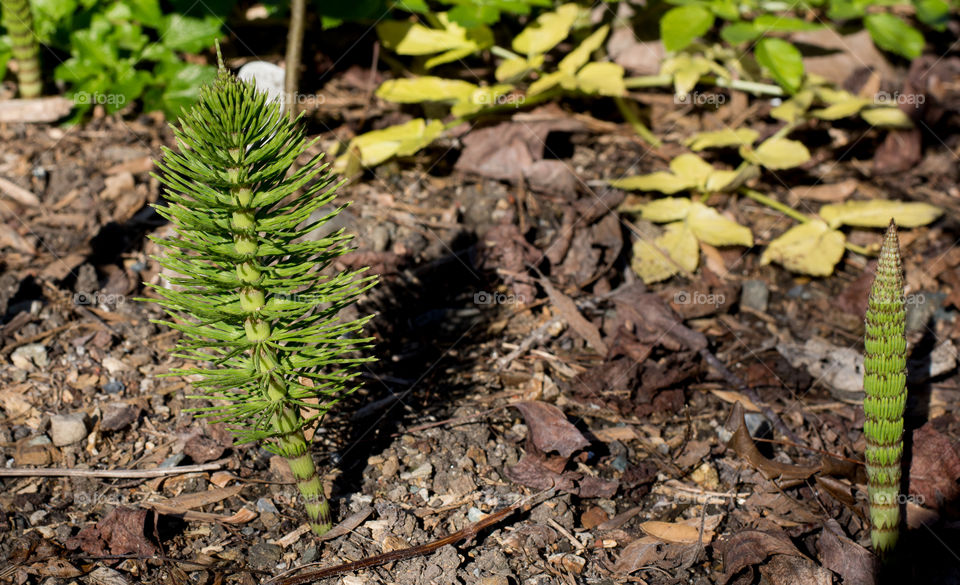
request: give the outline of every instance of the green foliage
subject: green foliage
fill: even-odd
[[[213,85],[201,89],[198,103],[185,113],[175,133],[180,152],[165,148],[158,178],[167,189],[168,206],[155,209],[176,226],[176,237],[155,239],[166,249],[160,265],[180,275],[170,279],[170,288],[153,286],[159,303],[174,320],[157,322],[182,332],[176,355],[199,363],[171,374],[197,377],[193,386],[215,405],[197,409],[202,415],[227,423],[240,442],[265,441],[267,448],[287,458],[307,503],[307,512],[316,533],[330,528],[329,512],[303,432],[314,425],[345,394],[351,392],[359,364],[370,360],[355,354],[371,340],[358,337],[369,317],[343,322],[340,312],[376,282],[376,276],[362,277],[360,271],[326,274],[334,260],[348,251],[349,236],[341,230],[317,240],[303,238],[340,212],[340,208],[315,221],[312,214],[334,201],[336,188],[318,156],[291,174],[295,160],[310,147],[298,126],[288,121],[279,104],[267,102],[265,95],[222,69]]]
[[[866,318],[864,373],[865,453],[871,522],[871,540],[876,551],[882,555],[890,552],[896,544],[899,524],[899,491],[901,475],[903,416],[907,396],[906,385],[906,355],[904,277],[895,222],[891,220],[883,243],[875,279],[869,294]]]

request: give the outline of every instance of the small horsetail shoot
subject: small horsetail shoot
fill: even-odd
[[[906,400],[906,353],[904,275],[896,226],[892,219],[883,240],[875,279],[870,291],[865,320],[864,400],[866,449],[865,453],[871,526],[871,539],[875,551],[883,557],[892,551],[897,541],[899,525],[899,490],[901,475],[903,416]]]
[[[357,352],[369,346],[372,339],[360,337],[369,316],[353,320],[341,320],[340,312],[376,283],[376,276],[363,276],[361,270],[331,273],[331,263],[349,250],[350,237],[341,230],[313,241],[304,237],[336,215],[341,206],[315,220],[313,213],[333,203],[337,187],[317,155],[299,170],[291,170],[298,157],[311,147],[297,121],[290,122],[279,104],[225,70],[221,59],[217,80],[202,89],[198,101],[174,128],[179,153],[166,148],[158,166],[169,204],[155,209],[175,226],[175,236],[155,239],[165,250],[159,264],[178,275],[169,279],[170,287],[152,286],[171,321],[157,321],[183,333],[174,354],[195,362],[195,366],[172,371],[170,375],[194,376],[199,399],[209,400],[213,405],[194,409],[198,414],[228,425],[239,443],[256,441],[288,461],[304,500],[310,527],[319,535],[332,527],[331,514],[306,436],[334,404],[353,389],[359,365],[369,360]]]

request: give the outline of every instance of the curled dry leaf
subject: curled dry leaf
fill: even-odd
[[[722,555],[724,571],[719,583],[726,583],[735,575],[747,567],[761,563],[771,556],[776,555],[786,555],[804,557],[785,535],[771,533],[755,530],[748,530],[734,535],[718,543],[717,547]]]
[[[779,478],[784,479],[805,479],[821,470],[821,465],[805,466],[788,464],[766,458],[757,448],[745,424],[743,406],[738,402],[733,407],[724,427],[733,434],[727,446],[732,449],[742,458],[746,460],[769,479]]]

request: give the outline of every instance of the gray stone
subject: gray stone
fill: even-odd
[[[273,569],[280,560],[282,555],[282,548],[276,544],[266,543],[259,543],[254,545],[249,549],[248,556],[248,562],[252,567],[264,570]]]
[[[100,429],[106,431],[114,431],[123,429],[130,426],[139,417],[140,409],[138,406],[121,402],[113,402],[104,406],[101,422]]]
[[[31,371],[36,368],[45,369],[49,364],[49,359],[47,353],[47,348],[42,344],[34,343],[21,346],[14,350],[10,357],[11,361],[18,369],[26,371]]]
[[[50,434],[53,444],[58,447],[72,444],[83,440],[88,434],[86,423],[86,414],[80,412],[60,415],[53,415],[50,420]]]
[[[745,307],[760,312],[767,312],[769,297],[769,290],[766,284],[760,280],[747,280],[742,283],[740,302],[741,307]]]

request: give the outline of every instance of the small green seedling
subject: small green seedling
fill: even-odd
[[[897,543],[899,522],[899,488],[901,476],[903,417],[906,400],[906,353],[904,276],[895,222],[891,221],[883,241],[875,279],[869,295],[866,322],[864,376],[865,399],[864,403],[866,448],[865,452],[871,525],[871,538],[874,549],[881,555],[889,553]]]
[[[340,312],[376,283],[376,276],[361,276],[362,270],[328,274],[327,267],[347,250],[351,236],[339,231],[316,241],[303,238],[341,211],[339,207],[318,221],[310,221],[312,213],[334,201],[336,186],[318,156],[294,172],[290,171],[298,157],[310,147],[297,123],[289,121],[278,104],[225,70],[221,61],[217,80],[202,89],[198,101],[174,129],[180,152],[165,148],[158,178],[165,186],[168,205],[155,208],[176,227],[176,236],[154,239],[166,249],[159,264],[180,275],[169,279],[170,287],[154,286],[159,303],[174,321],[157,321],[183,333],[175,354],[198,363],[170,374],[195,376],[194,387],[215,405],[193,410],[229,426],[239,443],[263,440],[267,449],[287,459],[304,500],[310,525],[317,535],[331,529],[331,516],[305,435],[342,396],[353,390],[358,365],[369,360],[356,354],[372,340],[358,337],[369,317],[341,321]]]

